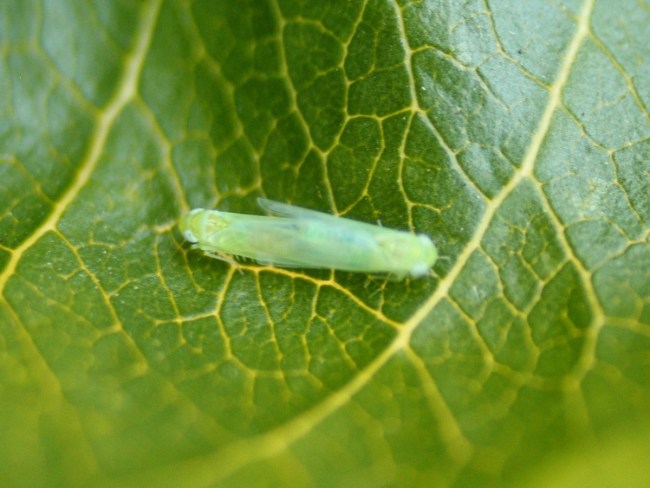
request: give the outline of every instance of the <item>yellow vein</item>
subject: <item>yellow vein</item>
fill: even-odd
[[[21,245],[14,250],[4,271],[0,276],[0,295],[2,295],[7,282],[14,273],[18,263],[24,252],[30,248],[45,234],[49,231],[55,229],[63,214],[90,179],[98,163],[107,138],[114,122],[122,110],[133,98],[136,94],[140,74],[150,43],[162,0],[152,0],[144,11],[138,35],[132,52],[127,58],[125,64],[124,75],[118,83],[116,92],[98,116],[94,132],[91,137],[91,143],[86,156],[70,186],[53,208],[49,216]]]
[[[407,349],[413,332],[426,318],[437,304],[443,299],[462,270],[464,264],[479,247],[492,219],[505,200],[518,186],[525,179],[533,174],[534,165],[545,138],[549,131],[554,113],[561,104],[561,94],[568,80],[570,71],[588,31],[589,21],[595,0],[587,0],[583,5],[577,25],[577,30],[569,45],[557,77],[550,90],[548,103],[532,139],[520,169],[503,189],[489,204],[474,237],[468,244],[447,276],[442,280],[433,294],[407,322],[387,348],[373,361],[347,384],[315,406],[292,420],[264,434],[236,442],[225,448],[210,455],[198,457],[151,472],[141,474],[127,481],[135,487],[143,478],[150,482],[155,479],[172,487],[174,479],[196,486],[211,486],[236,472],[250,463],[277,455],[288,449],[290,445],[307,435],[319,424],[346,405],[394,356]]]
[[[401,331],[396,341],[401,343],[397,349],[402,349],[410,340],[411,335],[415,328],[430,312],[439,301],[445,296],[460,273],[464,264],[476,250],[480,248],[481,242],[494,216],[508,196],[519,186],[521,182],[533,174],[534,164],[541,149],[543,141],[549,131],[554,113],[561,104],[561,97],[562,91],[567,82],[571,67],[588,32],[588,22],[593,6],[594,0],[587,0],[583,7],[576,32],[566,52],[562,66],[555,81],[551,87],[547,105],[522,162],[521,168],[495,198],[488,205],[474,236],[459,256],[454,267],[441,283],[432,296],[411,318]]]

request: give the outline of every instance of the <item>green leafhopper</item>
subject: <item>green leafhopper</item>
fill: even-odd
[[[270,264],[281,267],[317,268],[374,273],[389,273],[401,278],[406,276],[419,277],[427,275],[437,258],[437,251],[431,239],[427,235],[389,229],[374,225],[260,198],[258,202],[271,216],[251,215],[201,209],[193,209],[180,220],[179,227],[185,239],[212,257],[231,262],[230,255],[253,259],[261,264]]]

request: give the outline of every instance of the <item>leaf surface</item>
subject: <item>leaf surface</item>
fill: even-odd
[[[566,486],[648,485],[649,474],[637,466],[650,455],[650,110],[650,4],[644,0],[410,2],[283,0],[234,2],[168,0],[83,2],[8,0],[0,5],[0,420],[0,484],[8,486],[466,486],[495,485]],[[441,255],[429,279],[396,281],[355,273],[273,268],[244,263],[238,269],[189,249],[175,227],[179,217],[194,206],[257,214],[258,196],[432,236]]]

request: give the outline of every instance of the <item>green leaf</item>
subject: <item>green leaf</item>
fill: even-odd
[[[650,27],[650,5],[644,0],[410,2],[319,0],[222,1],[218,0],[76,1],[5,0],[0,11],[0,486],[458,486],[508,485],[517,486],[648,486],[650,475],[638,466],[650,455]],[[345,272],[271,268],[245,263],[238,269],[189,249],[174,225],[193,206],[257,214],[256,197],[261,196],[432,236],[442,256],[430,278],[399,281]]]

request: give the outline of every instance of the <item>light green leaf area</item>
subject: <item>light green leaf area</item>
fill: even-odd
[[[647,0],[359,1],[79,0],[4,0],[0,10],[0,486],[337,487],[450,486],[649,486],[650,441],[650,6]],[[180,216],[195,206],[258,214],[258,196],[432,236],[441,256],[428,278],[401,280],[330,270],[279,269],[246,262],[237,268],[189,249],[175,226]]]

